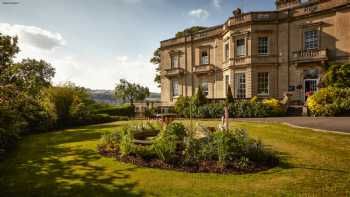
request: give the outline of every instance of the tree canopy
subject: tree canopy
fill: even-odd
[[[156,75],[154,79],[154,82],[158,84],[158,86],[159,88],[161,84],[160,69],[160,64],[161,60],[160,53],[161,52],[160,48],[158,48],[154,51],[153,56],[150,61],[152,64],[157,65],[159,66],[156,69]]]
[[[326,86],[340,87],[341,88],[350,87],[350,64],[346,64],[348,65],[333,65],[329,67],[324,77],[323,82],[324,82]]]
[[[131,83],[124,79],[121,79],[119,83],[119,84],[116,85],[115,92],[115,96],[118,98],[123,99],[124,102],[128,101],[132,106],[135,101],[141,101],[145,99],[150,93],[148,88],[135,83]]]
[[[184,36],[186,34],[192,34],[202,30],[207,29],[207,27],[199,26],[193,26],[191,27],[186,29],[182,31],[177,32],[175,36],[176,36],[176,38]]]

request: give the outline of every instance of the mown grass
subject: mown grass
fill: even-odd
[[[239,175],[196,174],[138,167],[118,162],[111,158],[101,157],[96,151],[96,146],[102,133],[118,130],[124,125],[136,123],[132,121],[83,127],[56,132],[26,136],[20,143],[17,149],[10,154],[5,161],[0,162],[0,196],[154,196],[350,196],[350,136],[337,134],[316,132],[310,130],[293,128],[278,124],[231,122],[231,126],[247,128],[250,136],[260,139],[272,149],[278,152],[283,159],[283,163],[277,167],[260,173]],[[200,122],[207,125],[216,126],[219,122],[213,121]]]

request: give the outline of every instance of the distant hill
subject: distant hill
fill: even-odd
[[[114,95],[114,91],[110,90],[94,90],[88,89],[89,92],[93,100],[100,102],[111,104],[120,104],[124,102],[120,99],[116,99]],[[145,100],[154,101],[160,101],[160,93],[153,93],[151,92],[149,97]]]

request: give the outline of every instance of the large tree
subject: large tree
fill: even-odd
[[[17,47],[18,38],[16,37],[11,37],[0,33],[0,75],[4,69],[13,63],[13,60],[16,54],[20,51],[18,45]]]
[[[157,65],[156,71],[156,75],[154,79],[154,82],[158,84],[158,86],[159,88],[161,84],[160,67],[160,60],[161,62],[160,53],[161,51],[159,47],[158,50],[157,48],[155,52],[154,50],[153,56],[150,61],[152,64]]]
[[[350,64],[345,64],[347,65],[333,65],[329,67],[324,77],[323,82],[324,82],[326,86],[330,86],[343,88],[350,87]]]
[[[28,95],[36,97],[42,89],[51,85],[51,80],[55,74],[55,69],[51,65],[46,62],[42,60],[38,61],[33,59],[23,59],[21,62],[13,64],[5,69],[2,80],[8,84],[13,84],[17,87],[22,91],[25,91]]]
[[[131,83],[124,79],[121,79],[119,83],[118,85],[117,83],[115,90],[115,94],[116,98],[124,99],[123,100],[124,102],[128,101],[132,105],[133,105],[135,101],[141,101],[145,99],[150,93],[148,88],[135,83]]]

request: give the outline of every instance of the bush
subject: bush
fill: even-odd
[[[167,135],[176,136],[176,140],[183,140],[183,139],[186,135],[186,129],[184,125],[180,123],[173,123],[169,124],[166,128],[166,133]]]
[[[282,116],[286,114],[286,110],[283,107],[279,100],[271,98],[272,99],[267,99],[263,100],[263,104],[266,108],[266,111],[269,116]]]
[[[349,88],[350,86],[350,64],[346,64],[348,65],[333,65],[329,68],[328,68],[326,73],[324,76],[323,81],[327,87],[328,86],[329,86],[341,88]]]
[[[124,128],[121,133],[121,138],[119,146],[121,156],[126,156],[131,154],[135,152],[134,145],[134,134],[131,129],[125,128]]]
[[[187,97],[181,96],[177,98],[174,109],[175,109],[175,112],[180,115],[188,118],[189,116],[190,118],[190,109],[191,99],[193,98],[189,97]]]
[[[97,109],[93,112],[95,113],[99,113],[106,114],[113,116],[121,116],[134,117],[135,115],[135,110],[134,106],[128,105],[130,104],[124,104],[126,105],[110,106],[101,109]]]
[[[177,147],[177,141],[178,137],[174,135],[168,134],[167,132],[163,132],[154,140],[154,144],[152,145],[152,149],[159,159],[166,162],[173,162],[175,158],[176,155],[175,155]]]
[[[349,115],[350,113],[350,88],[346,88],[328,87],[329,88],[324,88],[317,92],[313,95],[308,98],[307,103],[308,108],[311,115],[316,116],[334,116]]]
[[[100,142],[98,145],[98,150],[101,151],[111,152],[115,152],[119,150],[119,144],[121,140],[121,136],[120,136],[119,132],[115,132],[113,133],[104,133],[101,137]]]

